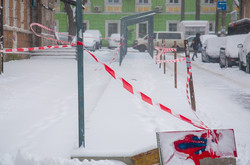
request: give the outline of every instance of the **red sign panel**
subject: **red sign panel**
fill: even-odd
[[[233,157],[237,157],[236,147],[234,133],[233,129],[221,129],[219,130],[201,130],[189,131],[161,132],[157,133],[158,147],[160,151],[161,161],[163,165],[189,164],[200,165],[199,160],[205,158],[214,158]]]

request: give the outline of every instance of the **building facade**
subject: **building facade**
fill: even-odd
[[[86,7],[83,13],[83,25],[84,29],[97,29],[101,31],[103,37],[109,37],[113,33],[120,33],[120,20],[122,17],[132,15],[137,13],[151,11],[157,9],[161,9],[162,12],[158,13],[154,18],[154,31],[179,31],[180,27],[181,13],[181,0],[87,0],[85,5]],[[214,32],[215,28],[216,6],[215,0],[200,0],[200,20],[209,20],[209,30]],[[132,44],[132,43],[135,38],[142,37],[147,33],[147,23],[141,23],[136,25],[133,25],[128,29],[129,33],[128,44]],[[61,7],[56,7],[59,9],[56,13],[57,26],[60,32],[67,32],[68,25],[67,24],[67,16],[63,9],[63,3],[60,3]],[[184,20],[195,20],[196,10],[196,0],[185,0],[185,16]],[[233,0],[228,0],[228,12],[233,10]],[[230,20],[230,16],[228,16],[227,21],[229,24]]]
[[[33,22],[40,23],[48,27],[53,29],[55,25],[55,15],[54,6],[55,0],[42,0],[38,1],[34,0],[3,0],[3,18],[4,40],[4,48],[14,48],[27,47],[47,45],[51,43],[36,37],[34,37],[32,32],[30,29],[30,24]]]

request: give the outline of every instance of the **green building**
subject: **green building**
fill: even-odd
[[[157,9],[161,9],[161,12],[154,16],[154,31],[179,31],[180,27],[181,13],[181,0],[87,0],[83,14],[83,25],[84,29],[97,29],[101,32],[103,37],[109,37],[113,33],[120,33],[120,20],[122,17],[131,15],[142,12],[145,12]],[[200,20],[205,20],[209,21],[209,31],[215,31],[216,8],[216,4],[215,0],[200,0]],[[128,28],[129,33],[128,38],[128,45],[132,44],[135,38],[142,37],[147,33],[147,23],[141,23],[139,24],[133,25]],[[67,16],[64,10],[64,4],[61,2],[57,8],[56,13],[57,26],[60,32],[67,32],[68,26]],[[184,20],[195,20],[196,0],[185,0],[185,15]],[[233,2],[233,0],[227,0],[227,21],[226,26],[230,21],[230,12],[236,9],[236,7]],[[219,18],[219,30],[221,20]],[[103,45],[108,44],[104,40]]]

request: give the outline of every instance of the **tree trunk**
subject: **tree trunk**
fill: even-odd
[[[182,0],[181,3],[181,21],[185,20],[185,0]]]
[[[196,0],[196,20],[200,20],[200,0]]]
[[[76,18],[74,18],[73,10],[72,9],[70,4],[66,3],[64,3],[65,7],[64,9],[67,14],[68,18],[68,26],[69,24],[68,29],[68,34],[74,36],[76,35]],[[68,39],[69,42],[71,42],[73,38],[69,36]]]

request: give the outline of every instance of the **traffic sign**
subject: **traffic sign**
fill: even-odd
[[[226,10],[227,8],[227,1],[218,1],[217,4],[218,7],[216,8],[219,10]]]

